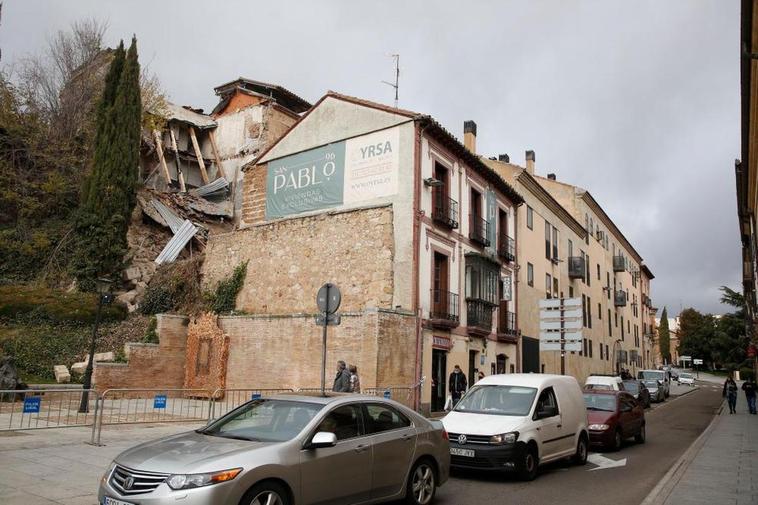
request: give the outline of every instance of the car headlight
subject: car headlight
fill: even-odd
[[[201,487],[232,480],[242,471],[242,468],[233,469],[210,473],[190,474],[175,474],[170,476],[166,481],[169,487],[174,490],[187,489]]]
[[[592,431],[604,431],[609,429],[609,425],[607,424],[592,424],[588,426],[588,429]]]
[[[500,434],[490,437],[490,444],[496,444],[494,445],[505,444],[510,444],[515,443],[518,437],[518,432],[509,432],[511,433]]]
[[[116,465],[115,461],[113,462],[111,462],[111,463],[106,471],[103,475],[101,479],[102,484],[103,483],[107,482],[108,479],[111,473],[112,472]]]

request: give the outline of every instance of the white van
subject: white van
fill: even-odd
[[[542,374],[505,374],[488,376],[476,383],[442,420],[450,439],[451,466],[476,469],[516,471],[523,480],[533,480],[536,476],[539,465],[570,456],[578,464],[586,464],[588,446],[587,415],[581,388],[574,377]]]
[[[623,381],[620,376],[613,376],[591,375],[585,380],[585,389],[598,389],[620,391],[624,391]]]

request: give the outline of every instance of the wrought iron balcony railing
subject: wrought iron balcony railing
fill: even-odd
[[[627,305],[627,296],[625,291],[616,291],[614,297],[614,306],[617,307],[623,307]]]
[[[448,321],[454,323],[459,323],[459,296],[458,294],[436,289],[432,289],[431,294],[431,306],[430,319],[437,320]]]
[[[623,256],[614,256],[613,259],[613,268],[614,272],[621,272],[625,271],[625,261]]]
[[[578,256],[573,256],[568,258],[568,268],[569,278],[574,279],[578,278],[581,279],[585,278],[586,274],[586,262],[584,257]]]
[[[491,304],[482,300],[473,300],[467,300],[467,326],[481,329],[490,332],[492,329],[493,312],[494,306]]]
[[[470,223],[469,238],[473,241],[485,247],[490,247],[489,230],[490,223],[486,220],[473,213],[470,217]]]
[[[432,216],[433,220],[443,225],[452,229],[455,229],[459,227],[459,223],[458,202],[448,197],[440,191],[435,191],[433,194],[433,203]]]
[[[512,262],[516,260],[515,253],[515,243],[514,239],[510,237],[505,234],[500,234],[498,242],[498,254],[508,262]]]
[[[498,333],[507,335],[516,336],[517,334],[516,319],[516,315],[514,312],[506,311],[501,309],[499,316]]]

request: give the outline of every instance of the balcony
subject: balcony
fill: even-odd
[[[499,311],[499,316],[497,337],[498,341],[508,343],[517,343],[518,332],[516,324],[516,314],[506,310],[502,305]]]
[[[584,257],[579,257],[573,256],[568,258],[568,264],[569,278],[574,279],[584,279],[586,275],[586,262]]]
[[[515,261],[515,243],[514,239],[504,234],[500,234],[498,242],[498,254],[507,262],[511,262]]]
[[[432,217],[434,221],[443,225],[451,229],[455,229],[459,227],[458,215],[458,202],[448,197],[440,191],[435,191],[433,194],[433,202]]]
[[[613,268],[614,272],[621,272],[625,271],[625,261],[623,256],[614,256],[613,259]]]
[[[447,291],[431,289],[431,296],[430,324],[435,327],[442,328],[453,328],[459,326],[459,295]]]
[[[614,297],[614,306],[617,307],[625,307],[627,304],[627,299],[626,292],[622,291],[616,291]]]
[[[484,247],[489,247],[491,244],[489,238],[489,231],[490,223],[486,220],[473,213],[470,217],[470,223],[469,238],[474,242],[479,244]]]
[[[467,324],[469,332],[476,335],[483,336],[489,335],[492,330],[493,309],[496,307],[488,302],[476,299],[469,299],[467,302]]]

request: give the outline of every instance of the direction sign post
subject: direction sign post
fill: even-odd
[[[550,298],[539,301],[540,314],[540,351],[559,351],[561,359],[561,374],[565,376],[565,357],[567,351],[580,351],[582,342],[582,301],[578,298]]]
[[[337,325],[341,322],[339,316],[335,314],[341,303],[341,293],[338,287],[334,284],[330,283],[326,283],[318,290],[316,302],[320,313],[316,319],[316,325],[323,325],[322,340],[322,359],[321,382],[321,394],[325,397],[326,377],[327,330],[329,325]]]

